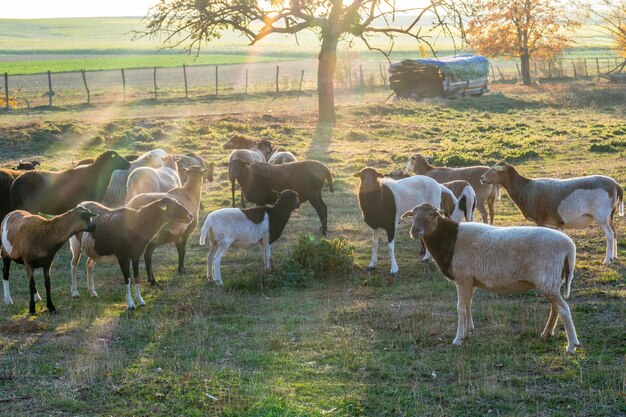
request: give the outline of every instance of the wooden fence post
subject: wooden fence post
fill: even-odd
[[[6,110],[9,110],[10,106],[9,101],[9,96],[8,77],[8,73],[5,72],[4,75],[5,95],[5,104]]]
[[[188,87],[186,70],[186,66],[183,62],[183,72],[184,78],[185,94],[185,98],[188,98]]]
[[[585,75],[585,77],[589,77],[587,65],[587,60],[585,57],[583,60]]]
[[[359,65],[360,80],[360,84],[361,88],[365,88],[364,77],[362,65]]]
[[[500,80],[502,81],[506,79],[505,78],[500,68],[498,67],[500,66],[496,66],[496,67],[498,70],[500,76]]]
[[[491,61],[489,62],[490,66],[492,75],[492,80],[494,81],[496,80],[495,73],[494,71],[492,62]]]
[[[560,73],[560,77],[558,78],[563,78],[564,76],[563,65],[563,61],[561,60],[558,61],[559,65]]]
[[[89,90],[86,78],[86,73],[85,69],[81,69],[81,73],[85,88],[87,95],[87,104],[90,104],[90,90]]]
[[[573,59],[572,58],[571,63],[573,68],[574,78],[576,79],[578,78],[577,73],[576,67]]]
[[[123,100],[125,103],[126,99],[126,86],[125,73],[123,68],[122,67],[121,71],[123,87]]]
[[[276,69],[275,86],[276,93],[279,93],[279,66],[277,65]]]
[[[304,76],[305,71],[303,69],[301,72],[301,77],[299,87],[299,93],[301,93],[302,92]]]
[[[47,74],[48,79],[48,83],[49,91],[48,89],[49,103],[50,108],[53,104],[53,95],[52,84],[51,73],[48,69]]]
[[[533,61],[534,63],[534,73],[535,79],[537,79],[538,81],[539,77],[537,63],[537,61]]]
[[[595,58],[597,68],[597,72],[600,73],[600,69],[599,60],[598,58]]]
[[[246,68],[245,75],[246,73],[245,78],[245,93],[247,96],[248,92],[248,68]]]
[[[551,79],[552,79],[552,61],[548,61],[548,78]]]
[[[386,86],[387,84],[387,80],[385,74],[383,70],[382,65],[383,64],[379,63],[379,68],[381,75],[381,77],[383,81],[383,85]]]
[[[154,97],[155,101],[158,97],[157,90],[157,80],[156,78],[157,68],[155,65],[153,74],[154,88]]]
[[[516,65],[518,76],[518,80],[522,79],[520,68],[518,63],[516,61]]]
[[[219,83],[218,69],[218,65],[216,65],[215,68],[215,96],[217,96],[218,95]]]

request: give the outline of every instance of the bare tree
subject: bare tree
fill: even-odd
[[[591,18],[591,23],[596,24],[598,28],[597,32],[605,39],[612,43],[612,45],[622,57],[626,58],[626,0],[597,0],[592,2],[590,1],[581,2],[580,4]]]
[[[458,33],[454,28],[462,28],[460,16],[454,6],[454,0],[431,0],[414,2],[425,6],[395,7],[395,0],[190,0],[161,0],[145,18],[147,28],[143,35],[164,36],[163,43],[166,48],[184,46],[190,51],[199,51],[205,43],[219,38],[224,31],[232,30],[244,34],[250,41],[251,45],[274,33],[298,35],[301,31],[310,30],[318,34],[320,41],[318,66],[319,123],[334,124],[335,118],[333,81],[337,59],[337,47],[339,42],[348,37],[359,39],[371,50],[376,50],[388,57],[392,50],[396,36],[410,36],[418,42],[425,43],[431,47],[429,40],[434,30],[449,36]],[[372,38],[385,36],[389,43],[384,49],[373,46]],[[410,22],[404,26],[396,22],[397,16],[411,16]],[[422,33],[423,25],[419,24],[426,20],[432,23],[432,29]]]

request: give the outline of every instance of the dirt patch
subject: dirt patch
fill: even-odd
[[[40,332],[45,330],[46,326],[43,324],[28,318],[21,318],[23,319],[12,320],[8,320],[4,322],[0,323],[0,333],[5,334],[24,334]]]

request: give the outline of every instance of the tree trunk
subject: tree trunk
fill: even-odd
[[[530,58],[528,54],[522,54],[521,59],[521,69],[522,81],[524,85],[530,85],[531,83],[530,68]]]
[[[337,59],[337,49],[338,39],[327,34],[323,36],[321,48],[318,59],[318,101],[319,115],[318,124],[323,125],[334,125],[336,119],[334,101],[334,77]]]

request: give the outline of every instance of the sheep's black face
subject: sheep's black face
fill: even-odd
[[[242,170],[248,165],[250,165],[245,161],[241,159],[237,158],[229,162],[229,179],[232,181],[236,180],[239,176]]]
[[[104,164],[112,170],[126,170],[130,168],[130,162],[125,158],[115,151],[107,151],[100,155],[96,158],[96,163]]]
[[[284,204],[293,209],[296,209],[300,207],[300,202],[298,192],[288,189],[281,192],[279,196],[278,200],[276,204]]]
[[[97,217],[97,214],[93,213],[87,209],[82,207],[78,207],[74,209],[75,213],[83,224],[82,230],[90,233],[95,231],[96,225],[93,219]]]
[[[410,232],[411,237],[415,239],[420,238],[426,235],[429,235],[436,230],[439,220],[445,218],[445,214],[435,207],[429,204],[424,203],[410,211],[403,214],[402,218],[412,217],[412,224]]]
[[[180,222],[187,223],[191,222],[193,218],[192,214],[184,207],[175,200],[169,197],[161,199],[157,202],[162,214],[167,220]]]
[[[486,172],[481,176],[480,181],[483,184],[502,184],[507,176],[507,172],[512,168],[508,164],[504,162],[500,162],[495,165]]]
[[[361,180],[361,189],[367,190],[376,187],[378,179],[383,177],[383,174],[379,173],[376,169],[370,167],[366,167],[354,175],[354,177],[359,177]]]

